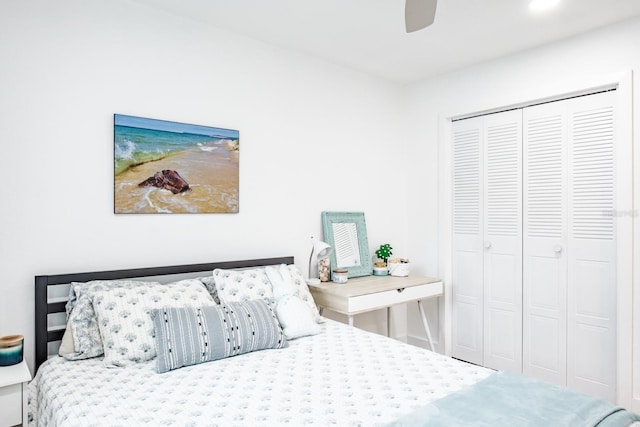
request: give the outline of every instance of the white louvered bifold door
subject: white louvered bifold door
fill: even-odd
[[[483,249],[484,255],[484,366],[494,369],[522,372],[522,211],[521,146],[522,140],[521,109],[485,116],[484,129],[484,159],[483,163],[484,205]]]
[[[614,109],[615,91],[605,93],[577,98],[567,101],[568,114],[569,166],[568,182],[569,197],[568,308],[568,337],[567,386],[613,401],[616,397],[616,265],[614,184]]]
[[[483,364],[483,291],[482,206],[482,117],[453,123],[453,255],[452,290],[452,356],[464,360],[478,364]]]
[[[566,180],[567,158],[566,106],[561,101],[527,108],[523,110],[523,163],[524,167],[523,262],[523,371],[526,375],[542,379],[562,385],[566,385],[566,355],[567,319],[566,315],[567,297],[566,285],[567,275],[567,238],[566,234],[567,214],[567,185]]]
[[[530,376],[573,388],[616,402],[617,324],[615,173],[615,92],[609,91],[453,122],[453,205],[452,356],[495,369],[521,371]]]

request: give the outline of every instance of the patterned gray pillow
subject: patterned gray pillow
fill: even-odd
[[[288,346],[285,336],[270,305],[263,298],[242,302],[234,302],[221,306],[170,308],[152,309],[151,315],[156,333],[155,341],[157,354],[157,373],[163,373],[174,369],[265,349],[280,349]]]
[[[207,276],[197,277],[196,279],[201,281],[206,288],[209,293],[212,297],[216,304],[220,304],[220,302],[215,285],[215,281],[213,275],[209,275],[211,276]]]
[[[236,302],[241,302],[256,299],[265,299],[273,303],[273,293],[271,284],[265,272],[264,268],[240,270],[215,269],[213,272],[217,294],[221,303]]]
[[[96,314],[92,302],[93,295],[97,292],[108,289],[144,287],[159,285],[159,282],[149,282],[129,280],[97,280],[86,282],[71,282],[69,298],[66,307],[68,318],[68,328],[73,341],[73,351],[68,352],[64,349],[61,355],[68,360],[80,360],[100,356],[104,351]]]
[[[136,362],[154,359],[156,355],[154,343],[154,326],[149,314],[151,310],[167,306],[178,307],[191,307],[214,306],[215,303],[202,283],[196,279],[186,279],[174,283],[153,285],[146,287],[133,288],[109,289],[95,292],[93,299],[93,304],[97,317],[104,348],[104,365],[108,367],[123,366]]]

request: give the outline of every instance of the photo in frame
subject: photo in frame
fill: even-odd
[[[115,214],[184,213],[239,213],[239,131],[221,128],[115,114],[114,119],[114,210]]]
[[[348,271],[348,277],[355,277],[372,275],[372,262],[369,249],[364,212],[322,212],[321,216],[324,236],[324,241],[332,247],[331,258],[331,269],[344,269]]]

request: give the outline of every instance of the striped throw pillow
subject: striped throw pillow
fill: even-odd
[[[183,367],[238,355],[259,350],[284,348],[288,345],[284,334],[272,309],[265,301],[260,299],[226,304],[221,306],[189,307],[174,308],[168,307],[152,310],[151,315],[154,324],[157,359],[156,369],[159,374]]]

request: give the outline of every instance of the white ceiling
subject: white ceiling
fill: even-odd
[[[528,0],[439,0],[434,24],[426,29],[406,35],[404,28],[404,0],[134,0],[140,3],[286,48],[394,81],[410,82],[547,43],[640,15],[640,0],[562,0],[554,10],[541,13],[531,13],[528,9]]]

